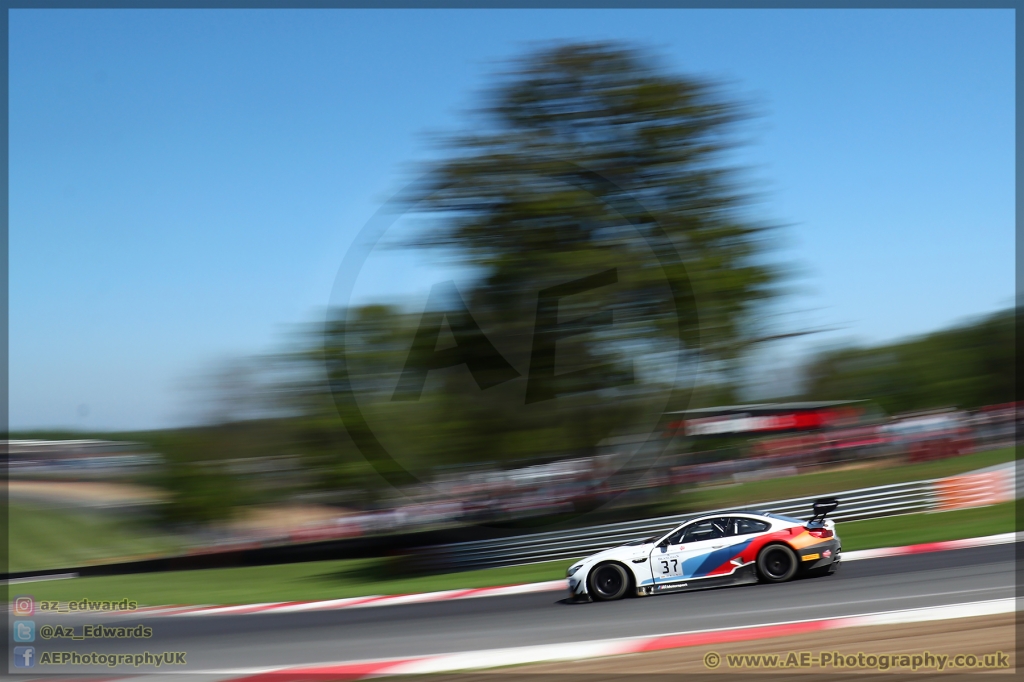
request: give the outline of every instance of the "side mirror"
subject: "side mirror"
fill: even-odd
[[[666,536],[666,538],[662,539],[658,545],[659,548],[665,548],[669,546],[669,540]]]

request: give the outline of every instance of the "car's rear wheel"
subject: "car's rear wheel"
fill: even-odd
[[[775,544],[764,548],[759,555],[757,561],[758,574],[767,582],[780,583],[790,580],[796,573],[799,565],[796,553],[786,545]]]
[[[597,566],[591,571],[588,577],[588,586],[590,595],[597,601],[608,601],[620,599],[626,595],[630,582],[626,569],[622,566],[614,563],[605,563]]]

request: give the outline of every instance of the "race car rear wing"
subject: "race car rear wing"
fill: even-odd
[[[839,499],[832,497],[816,499],[812,506],[813,514],[813,518],[807,523],[811,524],[824,523],[826,516],[839,507]]]

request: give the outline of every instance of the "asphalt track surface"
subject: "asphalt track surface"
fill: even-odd
[[[134,652],[186,651],[189,671],[304,664],[420,655],[541,644],[567,643],[579,641],[850,615],[1014,597],[1014,544],[848,562],[833,576],[799,580],[777,585],[763,584],[629,599],[608,603],[566,603],[567,593],[554,592],[334,611],[233,616],[143,617],[139,615],[111,618],[37,617],[37,623],[143,623],[154,628],[151,640],[35,641],[37,651]],[[101,672],[95,666],[77,671]]]

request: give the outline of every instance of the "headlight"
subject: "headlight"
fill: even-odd
[[[581,563],[580,565],[576,565],[569,568],[567,572],[567,577],[571,577],[582,567]]]

